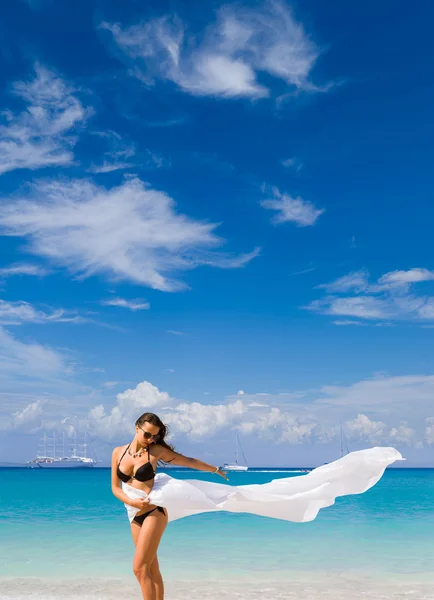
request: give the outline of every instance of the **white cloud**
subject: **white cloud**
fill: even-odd
[[[242,397],[246,407],[253,410],[244,416],[241,427],[244,433],[255,433],[275,442],[293,440],[293,443],[324,443],[337,442],[340,434],[338,425],[341,420],[348,439],[353,441],[350,447],[362,442],[404,444],[418,447],[429,434],[425,427],[430,427],[429,423],[425,425],[426,414],[431,410],[434,393],[434,375],[415,375],[393,377],[383,376],[359,381],[346,386],[327,385],[318,389],[284,395],[278,394],[266,394],[267,407],[264,403],[264,394],[246,394]],[[236,394],[228,398],[228,402],[237,398]]]
[[[367,321],[401,321],[405,320],[420,321],[434,320],[434,296],[418,295],[411,291],[411,286],[418,283],[434,280],[434,272],[424,269],[415,268],[407,271],[395,271],[384,274],[373,284],[369,284],[369,273],[364,270],[350,273],[330,283],[322,284],[316,287],[325,289],[329,295],[314,301],[304,308],[320,313],[337,316],[357,318]],[[352,292],[351,296],[337,296],[346,292]],[[343,324],[338,319],[335,324]]]
[[[52,377],[56,377],[66,372],[65,356],[47,346],[32,342],[23,342],[17,339],[4,329],[0,327],[0,348],[2,348],[0,355],[0,376],[9,378],[15,375],[23,380],[27,378],[46,379]]]
[[[55,415],[68,413],[81,431],[85,430],[102,440],[113,442],[132,434],[136,419],[145,411],[156,412],[170,427],[171,435],[197,441],[217,435],[225,435],[234,430],[272,444],[331,444],[338,448],[340,435],[339,421],[342,425],[350,451],[369,444],[420,446],[425,442],[434,444],[434,418],[425,418],[431,409],[434,390],[434,376],[403,376],[399,377],[385,377],[362,381],[346,386],[324,386],[318,390],[280,394],[245,394],[228,397],[221,404],[206,404],[177,399],[146,381],[117,395],[114,404],[100,403],[89,411],[88,406],[93,394],[80,398],[82,412],[73,417],[70,403],[67,407],[42,399],[42,404],[33,404],[40,398],[36,398],[10,411],[6,424],[14,421],[19,429],[21,418],[33,428],[49,423],[52,428],[62,429],[62,424]],[[44,356],[45,379],[51,374],[59,375],[65,368],[62,358],[48,372]],[[33,371],[38,371],[39,362],[30,365]],[[113,387],[118,382],[107,382],[106,389]],[[19,373],[23,372],[23,364],[19,365]],[[28,375],[28,360],[24,366]]]
[[[414,268],[407,271],[397,270],[390,272],[380,277],[378,284],[381,286],[399,286],[403,285],[405,286],[412,283],[434,280],[434,272],[424,268]]]
[[[24,275],[31,276],[44,276],[49,272],[44,268],[39,265],[27,263],[22,263],[20,264],[14,264],[7,267],[0,268],[0,278],[4,278],[14,276]]]
[[[334,326],[335,325],[342,326],[363,326],[367,324],[365,323],[360,321],[356,321],[347,319],[342,319],[344,320],[337,320],[333,321]]]
[[[87,425],[91,433],[103,439],[111,440],[130,433],[138,416],[144,412],[153,411],[157,412],[164,422],[168,424],[172,435],[187,434],[194,439],[200,439],[207,435],[211,435],[219,430],[237,422],[246,410],[244,404],[239,400],[218,405],[207,405],[196,402],[180,402],[169,396],[168,392],[162,392],[148,381],[140,382],[134,389],[129,389],[117,395],[116,404],[108,411],[103,404],[94,407],[89,413],[87,419]]]
[[[426,442],[430,445],[434,445],[434,417],[428,417],[425,421],[426,425],[425,430],[425,436]]]
[[[197,38],[187,33],[186,26],[176,17],[164,17],[126,28],[106,23],[101,26],[111,32],[117,45],[131,62],[133,73],[148,85],[153,85],[158,78],[170,81],[184,91],[193,95],[229,98],[261,98],[270,95],[269,89],[257,80],[259,75],[266,74],[297,90],[312,91],[318,89],[308,80],[320,50],[305,33],[301,24],[296,21],[288,7],[282,1],[267,1],[257,8],[244,7],[235,4],[222,7],[218,12],[216,22],[209,25],[204,34]]]
[[[205,436],[215,434],[217,431],[235,424],[242,416],[246,409],[244,405],[240,400],[226,404],[215,405],[209,404],[208,405],[195,402],[189,403],[185,402],[178,404],[171,410],[164,414],[164,420],[169,424],[172,434],[187,434],[193,439],[200,439]]]
[[[318,399],[318,403],[328,407],[335,407],[341,410],[345,407],[356,407],[360,410],[368,409],[391,414],[394,410],[402,415],[407,411],[414,414],[423,413],[431,401],[434,393],[434,375],[409,375],[409,376],[381,377],[362,380],[348,386],[340,386],[326,385],[319,389],[321,395]]]
[[[124,392],[118,394],[115,406],[108,412],[103,404],[96,406],[89,412],[87,420],[89,429],[94,435],[103,439],[110,440],[129,433],[133,430],[135,421],[142,413],[151,411],[156,407],[164,407],[171,404],[172,400],[166,392],[162,392],[150,383],[146,381],[140,383],[133,389],[128,389]]]
[[[165,193],[151,189],[135,177],[123,182],[120,186],[108,189],[98,186],[87,180],[49,180],[36,182],[26,197],[3,201],[3,209],[0,215],[0,228],[5,235],[26,237],[29,243],[26,249],[34,254],[44,257],[54,264],[66,267],[83,278],[101,273],[115,280],[127,280],[159,290],[172,291],[186,287],[173,276],[184,270],[206,265],[222,268],[241,268],[258,254],[258,249],[247,255],[233,256],[214,250],[224,242],[214,232],[216,225],[195,220],[176,212],[174,201]]]
[[[108,381],[104,383],[103,386],[106,389],[111,389],[114,387],[115,387],[121,383],[118,381]]]
[[[19,325],[25,323],[38,323],[61,322],[78,323],[86,321],[78,315],[70,313],[61,309],[54,310],[47,312],[37,309],[32,305],[25,301],[9,302],[0,299],[0,324],[7,325]]]
[[[312,302],[307,308],[313,311],[336,316],[340,316],[357,317],[363,319],[381,319],[385,318],[389,319],[394,317],[392,308],[387,302],[382,299],[371,296],[361,296],[359,297],[349,297],[343,298],[329,297]]]
[[[103,161],[103,163],[98,165],[92,165],[88,170],[89,173],[98,174],[104,174],[113,172],[119,170],[124,170],[136,167],[133,163],[128,163],[121,161]]]
[[[365,270],[359,270],[361,271],[352,272],[330,283],[317,285],[319,286],[316,287],[325,289],[328,293],[340,293],[353,290],[357,292],[366,290],[368,286],[369,273]]]
[[[257,411],[256,408],[262,409],[265,405],[258,403],[253,403],[249,405],[251,413],[239,426],[240,431],[245,434],[256,435],[271,442],[297,444],[308,443],[315,438],[314,432],[319,426],[318,420],[310,416],[306,415],[296,414],[292,409],[284,410],[275,406],[270,408],[265,412],[262,410]]]
[[[28,404],[24,408],[13,413],[10,419],[5,419],[2,423],[0,429],[9,430],[15,430],[21,433],[34,433],[40,429],[43,412],[43,403],[40,399],[36,401]]]
[[[410,445],[413,443],[416,433],[414,429],[410,427],[405,424],[402,424],[397,427],[393,427],[389,432],[388,437],[391,443],[396,443],[394,442],[403,443]],[[420,446],[421,442],[420,440],[417,445]]]
[[[64,349],[59,350],[26,338],[19,339],[0,326],[0,421],[4,428],[12,428],[27,433],[31,433],[46,425],[48,428],[57,426],[60,415],[73,411],[80,411],[89,401],[89,388],[82,385],[71,377],[77,370],[70,372],[71,351]]]
[[[96,136],[108,144],[109,149],[103,153],[104,158],[102,164],[92,164],[87,171],[95,174],[108,173],[119,170],[123,170],[132,168],[138,166],[133,163],[125,161],[136,154],[136,149],[135,145],[132,141],[127,142],[115,131],[109,130],[102,132],[100,131],[92,132],[92,135]]]
[[[127,308],[132,311],[145,310],[150,308],[150,304],[142,299],[129,300],[121,298],[114,298],[106,300],[101,303],[106,306],[111,306]]]
[[[271,191],[273,198],[261,201],[261,206],[267,209],[273,210],[277,213],[272,220],[276,224],[288,222],[294,222],[299,226],[308,226],[313,225],[325,209],[318,209],[310,202],[306,201],[299,197],[293,198],[285,193],[280,193],[278,189],[274,187]]]
[[[185,333],[181,331],[175,330],[167,330],[167,333],[177,336],[181,336],[185,335]]]
[[[345,431],[350,439],[367,439],[372,440],[375,442],[380,442],[384,437],[385,431],[387,426],[384,422],[371,420],[367,415],[359,413],[355,419],[347,421],[345,424]]]
[[[16,82],[12,92],[26,103],[25,109],[20,114],[5,110],[2,114],[4,124],[0,125],[0,174],[19,168],[34,169],[56,165],[70,165],[74,158],[72,150],[76,142],[76,132],[90,114],[90,110],[85,108],[75,95],[76,90],[70,87],[53,72],[38,64],[35,67],[35,78],[30,81]]]
[[[296,157],[291,157],[293,158],[281,159],[280,164],[284,167],[288,169],[292,169],[298,172],[303,168],[303,163]]]

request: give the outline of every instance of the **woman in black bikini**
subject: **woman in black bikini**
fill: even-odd
[[[133,499],[122,490],[122,483],[147,494],[151,492],[156,473],[155,469],[159,461],[217,474],[227,479],[226,474],[217,467],[208,464],[194,458],[189,458],[175,452],[165,440],[167,429],[158,416],[152,413],[145,413],[136,420],[136,435],[129,445],[115,448],[112,457],[112,492],[123,503],[139,510],[131,522],[132,535],[136,549],[133,564],[133,570],[139,582],[144,600],[164,600],[164,588],[157,557],[157,550],[168,521],[167,509],[150,504],[148,499],[141,497]]]

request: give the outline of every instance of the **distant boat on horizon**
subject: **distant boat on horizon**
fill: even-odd
[[[350,452],[345,434],[343,429],[342,422],[341,420],[340,422],[340,458],[341,458],[345,455],[349,454]],[[329,462],[325,462],[324,465],[329,464]],[[345,447],[345,452],[344,449],[344,445]]]
[[[87,449],[88,445],[86,433],[82,444],[77,443],[77,435],[74,436],[74,442],[71,454],[65,454],[65,434],[62,435],[62,443],[57,439],[55,431],[51,439],[45,432],[41,442],[41,450],[35,458],[28,462],[26,466],[30,468],[87,468],[94,467],[98,461],[87,456]]]
[[[247,462],[242,448],[238,438],[238,434],[236,432],[235,437],[235,462],[231,464],[230,463],[226,463],[220,468],[225,471],[233,471],[244,472],[248,470]],[[245,464],[243,465],[238,463],[238,447],[240,448]]]

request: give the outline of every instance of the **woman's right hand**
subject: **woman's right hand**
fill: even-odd
[[[149,498],[144,498],[140,497],[131,501],[130,505],[140,510],[143,510],[149,503],[150,502]]]

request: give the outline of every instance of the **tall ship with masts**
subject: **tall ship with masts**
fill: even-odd
[[[54,431],[51,437],[45,433],[39,446],[38,455],[26,464],[29,468],[87,468],[94,467],[97,462],[95,459],[87,456],[89,445],[85,434],[82,442],[79,443],[76,432],[72,441],[72,448],[67,450],[67,443],[71,445],[71,440],[67,440],[64,433],[59,437]]]

